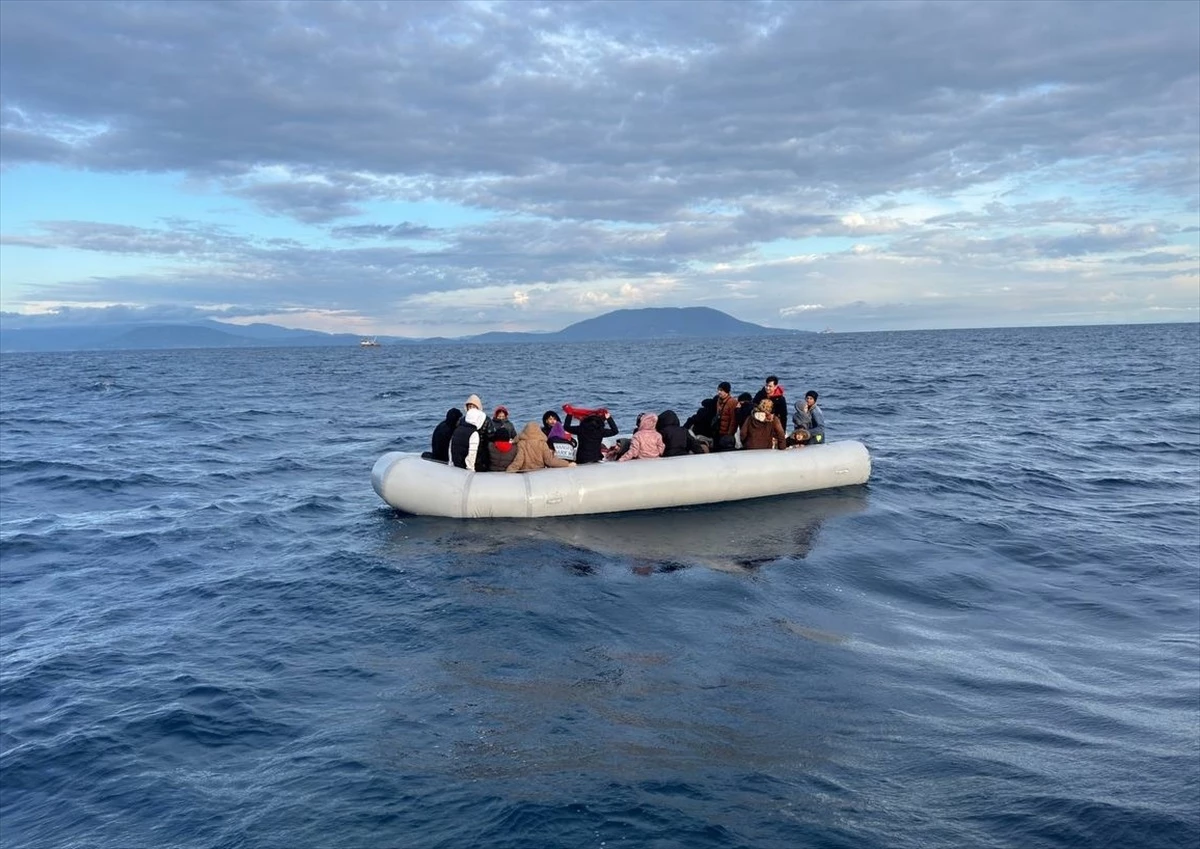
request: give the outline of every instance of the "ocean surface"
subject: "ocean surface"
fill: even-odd
[[[1141,847],[1196,847],[1200,833],[1200,324],[816,335],[793,339],[686,340],[608,344],[146,351],[4,355],[0,363],[0,847],[24,847],[724,847]],[[608,405],[624,431],[641,410],[692,412],[722,379],[753,393],[767,373],[779,374],[791,400],[818,388],[831,439],[863,440],[874,458],[867,487],[720,506],[552,521],[457,521],[398,515],[370,488],[370,466],[386,450],[422,451],[435,424],[471,392],[510,408],[518,425],[566,402]]]

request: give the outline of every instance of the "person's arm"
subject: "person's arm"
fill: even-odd
[[[812,410],[812,426],[823,431],[825,425],[823,413],[818,406],[814,406]]]
[[[749,416],[743,421],[739,434],[743,445],[746,441],[751,417]]]
[[[609,437],[616,436],[620,432],[614,420],[610,414],[606,419],[605,425],[605,429],[602,434],[602,437]]]
[[[578,434],[579,430],[579,425],[573,425],[572,422],[573,417],[571,413],[567,413],[563,422],[564,431],[574,434]]]
[[[782,450],[786,448],[786,434],[783,425],[778,416],[774,416],[773,420],[776,443],[776,448]]]
[[[468,443],[468,449],[464,467],[469,471],[474,471],[476,459],[480,441],[480,437],[478,431],[470,435]]]

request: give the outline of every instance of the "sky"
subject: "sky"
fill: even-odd
[[[771,327],[834,331],[1200,321],[1200,2],[1164,2],[632,2],[57,2],[6,0],[0,4],[0,310],[7,325],[202,318],[374,335],[424,336],[550,330],[618,308],[707,306]]]

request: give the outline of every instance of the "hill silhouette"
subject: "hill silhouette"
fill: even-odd
[[[71,350],[345,346],[358,344],[360,336],[287,328],[269,324],[236,325],[208,320],[190,323],[102,324],[47,326],[21,326],[20,316],[4,315],[4,323],[10,326],[0,329],[0,352]],[[381,344],[430,345],[473,343],[483,344],[552,342],[557,343],[675,338],[703,338],[795,334],[811,332],[771,328],[738,319],[710,307],[620,309],[572,324],[560,331],[545,333],[492,332],[456,338],[377,337]]]

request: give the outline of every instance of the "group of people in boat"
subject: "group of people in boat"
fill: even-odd
[[[787,431],[788,404],[783,386],[775,375],[769,375],[755,395],[745,392],[734,398],[730,382],[721,382],[714,397],[703,399],[695,413],[681,424],[674,410],[640,413],[631,437],[606,446],[605,439],[617,436],[620,429],[607,409],[583,409],[564,404],[565,418],[552,409],[545,412],[540,423],[529,420],[518,434],[505,406],[498,406],[489,418],[478,395],[470,395],[461,409],[452,407],[432,433],[431,450],[422,456],[469,470],[516,472],[600,462],[675,456],[733,450],[801,448],[825,442],[825,422],[816,391],[811,389],[794,406],[791,431]]]

